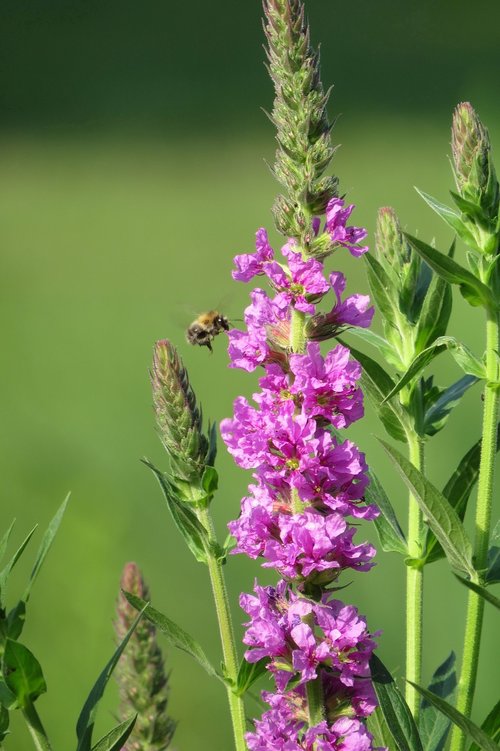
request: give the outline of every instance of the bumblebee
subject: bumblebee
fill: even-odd
[[[230,328],[229,320],[217,310],[212,310],[207,312],[202,313],[191,323],[186,332],[186,337],[188,342],[193,345],[206,346],[212,353],[212,347],[211,343],[214,338],[223,331],[227,332]]]

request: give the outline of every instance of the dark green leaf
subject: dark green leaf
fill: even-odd
[[[481,441],[479,440],[462,458],[443,490],[443,494],[455,510],[461,521],[463,521],[470,495],[478,479],[480,459]],[[440,559],[445,555],[432,530],[427,530],[425,546],[427,564]],[[500,448],[500,423],[497,428],[497,452]]]
[[[0,705],[0,744],[10,732],[8,730],[9,726],[9,720],[10,722],[9,711],[4,707]]]
[[[8,710],[18,708],[18,703],[15,695],[9,688],[2,678],[0,676],[0,705]]]
[[[134,727],[138,715],[134,715],[122,723],[121,723],[100,739],[95,746],[92,747],[92,751],[120,751],[124,746],[124,744],[130,735]]]
[[[94,727],[98,706],[102,698],[104,691],[118,661],[143,614],[142,610],[132,624],[129,630],[98,677],[87,698],[78,719],[76,729],[78,743],[76,751],[91,751],[92,735]]]
[[[29,533],[8,563],[7,564],[0,573],[0,607],[5,608],[5,591],[8,578],[12,570],[21,556],[36,529],[38,525],[36,525]]]
[[[33,584],[41,568],[58,530],[67,506],[71,494],[68,494],[51,521],[42,539],[40,547],[38,551],[34,566],[31,573],[30,579],[23,596],[24,601],[28,602]]]
[[[21,600],[17,604],[8,614],[7,619],[7,636],[13,640],[17,640],[21,634],[25,623],[26,607],[25,602]]]
[[[39,663],[30,650],[20,643],[7,638],[2,663],[2,671],[6,685],[15,696],[19,706],[24,707],[29,703],[34,701],[47,690],[41,667]]]
[[[186,632],[180,627],[159,611],[153,608],[142,599],[128,592],[124,592],[123,594],[131,605],[137,609],[144,609],[144,617],[148,620],[160,631],[165,635],[169,644],[183,650],[191,656],[205,669],[207,673],[213,677],[220,677],[212,666],[200,645]]]
[[[378,706],[372,714],[367,718],[367,727],[374,739],[374,748],[386,748],[390,751],[396,751],[397,747],[387,725],[387,723],[379,706]]]
[[[455,213],[452,209],[438,201],[431,196],[418,189],[416,189],[419,194],[434,211],[446,222],[467,245],[477,250],[480,250],[473,235],[467,225],[460,216]]]
[[[202,480],[202,486],[204,491],[206,492],[207,496],[211,496],[217,490],[218,486],[218,474],[216,470],[213,466],[206,466],[203,473]]]
[[[438,489],[397,450],[385,442],[380,441],[419,505],[425,520],[441,544],[452,567],[471,576],[476,575],[472,562],[472,547],[461,521],[456,512],[444,496]]]
[[[500,741],[500,699],[492,709],[480,727],[485,733],[489,737],[495,742]],[[480,747],[476,743],[472,743],[468,751],[480,751]]]
[[[424,699],[421,704],[421,710],[419,722],[419,729],[424,751],[442,751],[445,743],[450,726],[450,720],[439,711],[435,706]],[[452,652],[445,662],[436,669],[428,689],[445,700],[453,697],[456,686],[455,659],[455,654]]]
[[[370,469],[368,474],[370,482],[365,491],[365,497],[368,503],[377,505],[381,513],[374,521],[382,548],[386,552],[397,552],[407,556],[408,552],[406,540],[390,501],[376,475]]]
[[[187,544],[197,561],[207,563],[208,537],[205,529],[189,506],[178,499],[174,488],[165,475],[147,460],[143,460],[146,465],[151,469],[157,478],[167,503],[170,512],[176,526],[184,538]]]
[[[458,285],[462,288],[467,288],[478,296],[482,304],[495,308],[495,302],[488,287],[485,285],[470,272],[450,258],[419,239],[405,233],[405,236],[414,249],[433,269],[438,274],[444,279],[449,282]]]
[[[397,402],[383,403],[386,396],[394,386],[394,382],[381,366],[368,356],[351,347],[350,348],[351,354],[361,365],[363,369],[361,384],[365,393],[377,411],[380,418],[389,435],[399,441],[406,442],[405,424],[409,421],[401,405]]]
[[[433,274],[431,282],[423,303],[422,309],[417,324],[415,350],[417,354],[428,346],[438,338],[445,335],[452,309],[452,293],[449,283],[437,274]],[[449,258],[453,258],[455,247],[455,242],[453,242],[448,253]]]
[[[470,375],[465,375],[446,389],[426,411],[424,419],[424,433],[430,436],[435,435],[445,424],[450,413],[458,404],[465,393],[471,386],[478,382],[478,378]]]
[[[370,662],[370,668],[374,687],[379,703],[380,709],[399,751],[423,751],[421,741],[412,715],[408,706],[390,674],[381,661],[376,655],[372,655]]]
[[[498,609],[500,609],[500,599],[491,594],[488,590],[476,583],[472,581],[463,578],[459,576],[455,575],[456,577],[461,583]]]
[[[211,466],[215,465],[215,461],[217,450],[217,422],[212,422],[214,423],[209,423],[208,430],[208,441],[209,445],[207,453],[205,460],[206,465]]]
[[[500,520],[496,525],[492,533],[490,541],[490,547],[488,551],[488,567],[485,581],[487,585],[500,582]]]
[[[409,681],[408,681],[423,697],[433,704],[455,724],[471,737],[479,746],[484,751],[499,751],[499,747],[475,724],[442,698],[423,688]]]
[[[258,678],[265,674],[269,660],[268,658],[264,658],[254,663],[250,663],[243,659],[240,665],[237,678],[236,686],[233,692],[238,696],[243,696]]]

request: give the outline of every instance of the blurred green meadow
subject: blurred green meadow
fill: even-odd
[[[177,343],[206,416],[217,421],[230,414],[235,396],[251,393],[257,377],[229,369],[223,336],[215,341],[214,354],[187,345],[183,332],[198,311],[217,306],[231,319],[241,319],[249,289],[230,280],[233,254],[252,250],[255,229],[266,226],[276,247],[280,241],[273,229],[270,208],[277,189],[264,161],[273,162],[273,131],[258,106],[272,107],[271,89],[261,62],[260,2],[242,3],[240,19],[230,15],[231,3],[166,6],[160,4],[47,2],[41,11],[34,2],[7,1],[1,10],[6,54],[0,177],[0,305],[2,365],[0,372],[0,470],[3,527],[16,517],[15,543],[37,522],[43,530],[68,491],[73,492],[65,520],[31,597],[23,640],[41,661],[50,691],[36,703],[56,750],[74,748],[76,718],[90,687],[114,649],[112,624],[121,570],[126,561],[136,560],[150,586],[153,604],[199,639],[216,666],[221,658],[207,572],[188,553],[172,524],[154,478],[139,460],[145,455],[160,467],[166,462],[154,427],[148,373],[154,340],[166,337]],[[482,2],[464,25],[465,2],[378,3],[378,16],[369,0],[345,5],[323,1],[310,4],[314,38],[322,41],[325,83],[336,81],[330,112],[342,112],[333,135],[340,148],[333,164],[349,200],[357,204],[355,223],[367,226],[372,240],[378,206],[394,205],[406,229],[445,249],[452,236],[415,193],[413,184],[444,200],[453,183],[448,162],[450,113],[458,100],[470,99],[488,126],[500,169],[500,110],[496,101],[498,72],[493,29],[500,16],[497,2]],[[180,722],[173,745],[180,751],[214,751],[232,746],[225,694],[185,653],[166,651],[171,677],[171,714]],[[367,615],[372,630],[380,629],[380,656],[397,675],[404,675],[404,569],[399,557],[379,552],[375,570],[357,577],[342,595]],[[427,680],[452,649],[460,653],[466,594],[442,561],[427,568],[424,676]],[[480,433],[480,391],[472,389],[428,451],[429,476],[441,486]],[[481,721],[499,694],[496,612],[487,606],[474,720]],[[350,431],[383,480],[401,519],[405,518],[406,493],[373,437],[383,431],[368,408],[367,418]],[[249,477],[235,467],[220,444],[217,464],[222,481],[212,509],[222,538],[227,520],[235,517]],[[244,620],[236,602],[240,591],[249,591],[257,574],[265,582],[273,579],[256,564],[233,556],[225,566],[236,625]],[[450,331],[481,354],[484,345],[482,314],[457,297]],[[338,252],[330,265],[347,273],[349,293],[368,291],[362,263]],[[118,696],[112,685],[100,709],[98,731],[113,725]],[[25,751],[31,742],[18,717],[6,751]],[[444,354],[435,366],[439,383],[447,384],[461,375]],[[12,580],[12,598],[21,592],[32,561],[26,552]],[[374,529],[360,530],[376,543]],[[250,698],[248,714],[260,712]]]

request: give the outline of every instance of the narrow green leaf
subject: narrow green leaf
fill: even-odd
[[[379,703],[380,709],[399,751],[423,751],[418,731],[409,708],[389,672],[381,661],[376,655],[372,655],[370,662],[370,668],[374,687]]]
[[[412,362],[404,374],[390,392],[385,396],[385,401],[389,400],[403,388],[408,383],[416,379],[420,372],[438,355],[447,348],[459,366],[463,369],[466,374],[471,375],[479,379],[486,379],[486,372],[484,364],[476,358],[468,348],[453,337],[446,336],[442,336],[431,345],[420,353]]]
[[[138,715],[134,715],[114,728],[99,740],[96,745],[92,747],[92,751],[120,751],[124,746],[124,744],[130,735],[134,727]]]
[[[463,578],[455,574],[456,578],[465,586],[473,591],[478,595],[498,609],[500,609],[500,599],[491,594],[487,589],[472,581]]]
[[[28,602],[33,584],[37,577],[58,530],[64,514],[71,494],[68,494],[51,521],[42,539],[41,543],[29,581],[23,596],[23,601]]]
[[[391,343],[390,343],[385,339],[369,329],[365,329],[360,327],[352,327],[346,333],[356,337],[375,347],[385,360],[399,370],[405,369],[402,363],[398,353]]]
[[[481,220],[483,217],[483,213],[481,207],[465,199],[461,196],[455,192],[450,190],[450,194],[454,201],[457,206],[462,213],[472,218],[479,219]],[[476,247],[476,250],[479,250],[479,247]]]
[[[450,413],[458,404],[463,396],[470,387],[478,382],[478,378],[471,375],[465,375],[446,389],[438,398],[426,411],[424,419],[424,430],[427,435],[431,436],[436,434],[445,424]]]
[[[446,345],[443,341],[438,340],[419,354],[412,362],[404,374],[391,390],[386,396],[384,402],[386,402],[394,396],[405,386],[419,375],[436,356],[446,349]]]
[[[104,691],[118,661],[143,614],[143,610],[141,610],[122,641],[116,649],[111,658],[105,666],[91,690],[85,702],[78,719],[76,729],[78,743],[76,751],[91,751],[92,735],[94,727],[98,706],[102,698]]]
[[[423,697],[433,704],[455,724],[470,736],[478,745],[484,751],[499,751],[499,746],[487,736],[485,732],[462,714],[446,701],[440,697],[410,681],[408,681]]]
[[[403,532],[400,526],[393,508],[387,495],[376,475],[370,469],[368,473],[370,482],[365,491],[365,498],[369,503],[377,505],[381,513],[374,521],[375,526],[379,537],[382,548],[385,552],[397,552],[407,557],[408,553],[407,543]]]
[[[5,554],[10,536],[14,526],[16,520],[14,519],[2,537],[0,541],[0,562]]]
[[[367,726],[368,730],[372,735],[374,739],[374,746],[377,748],[386,748],[390,751],[396,751],[398,747],[396,745],[387,725],[387,723],[379,706],[378,706],[372,714],[367,719]]]
[[[243,696],[258,678],[265,674],[269,660],[268,658],[263,658],[257,662],[251,663],[243,658],[240,665],[236,682],[236,686],[233,691],[238,696]]]
[[[481,444],[479,439],[463,457],[443,489],[443,494],[454,509],[462,522],[464,518],[468,501],[471,493],[478,479],[479,471]],[[429,529],[426,534],[425,548],[426,552],[426,563],[431,563],[444,557],[444,553],[433,532]],[[500,450],[500,423],[497,427],[497,451]]]
[[[394,283],[382,265],[373,254],[365,254],[364,261],[367,265],[367,276],[371,292],[377,307],[385,322],[386,322],[398,330],[401,317],[398,304],[398,295]]]
[[[428,346],[438,338],[445,335],[452,309],[452,292],[449,283],[437,274],[433,274],[432,279],[425,297],[417,323],[415,349],[417,354]],[[454,257],[455,241],[454,240],[447,255],[451,258]]]
[[[500,741],[500,699],[494,706],[485,719],[481,726],[481,728],[489,738],[490,737],[495,742]],[[468,751],[480,751],[480,747],[476,743],[472,743]]]
[[[11,639],[6,639],[2,663],[2,672],[7,686],[15,696],[19,706],[24,707],[29,703],[35,701],[42,693],[46,692],[47,688],[40,664],[30,650],[20,643]]]
[[[180,627],[159,611],[153,608],[142,599],[128,592],[124,592],[123,594],[131,605],[137,609],[143,610],[145,618],[151,622],[160,631],[166,636],[168,643],[184,651],[195,659],[205,670],[211,676],[221,678],[209,661],[200,645],[186,632]]]
[[[488,287],[485,285],[470,272],[452,259],[445,255],[426,243],[408,234],[404,233],[408,241],[419,255],[425,260],[432,269],[444,279],[453,284],[468,288],[476,294],[480,300],[482,304],[494,308],[495,302]]]
[[[472,562],[472,547],[464,528],[456,512],[441,492],[398,451],[384,441],[380,441],[418,503],[426,521],[441,544],[452,567],[471,576],[476,575]]]
[[[394,382],[382,367],[370,357],[349,346],[352,355],[361,365],[363,369],[361,380],[361,386],[376,410],[385,428],[391,437],[402,442],[407,442],[405,429],[408,419],[401,405],[396,402],[384,403],[385,397],[394,386]]]
[[[488,567],[485,579],[486,585],[500,582],[500,520],[496,525],[491,535],[490,542],[490,547],[488,551]]]
[[[431,196],[416,188],[417,191],[424,200],[456,233],[469,247],[480,250],[472,233],[460,216],[455,213],[452,209],[438,201]]]
[[[162,490],[174,522],[197,561],[203,563],[207,562],[208,539],[207,534],[205,529],[189,506],[181,501],[176,497],[175,490],[173,486],[162,472],[147,460],[143,460],[144,464],[149,467],[156,476]]]
[[[12,570],[21,556],[30,540],[38,525],[35,525],[21,544],[13,556],[0,573],[0,607],[5,608],[5,591],[8,578]]]
[[[434,705],[423,699],[421,705],[419,724],[419,729],[424,751],[442,751],[450,728],[450,720],[439,711]],[[453,697],[456,688],[455,655],[452,651],[447,660],[438,667],[433,676],[428,690],[444,699],[449,699]]]

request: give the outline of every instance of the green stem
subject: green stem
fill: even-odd
[[[498,314],[494,311],[487,311],[486,342],[486,365],[487,381],[484,391],[483,425],[475,527],[474,564],[478,574],[478,582],[481,583],[487,564],[487,555],[490,531],[494,468],[496,449],[497,419],[499,396],[495,383],[498,379],[497,368],[497,354],[499,347],[499,325]],[[476,684],[484,606],[484,599],[469,590],[461,673],[458,686],[456,708],[467,717],[470,717]],[[463,751],[466,739],[463,731],[454,725],[450,747],[451,751]]]
[[[423,568],[407,567],[406,610],[406,678],[421,686],[422,654],[423,612]],[[411,493],[409,499],[408,532],[408,549],[410,558],[419,559],[422,554],[422,515],[416,500]],[[424,467],[424,450],[423,443],[414,431],[408,433],[409,459],[416,468],[423,473]],[[418,693],[411,685],[406,683],[406,700],[416,722],[418,721],[420,702]]]
[[[229,605],[229,601],[221,563],[213,554],[209,552],[208,561],[208,566],[212,589],[216,608],[226,673],[232,685],[236,685],[239,667],[232,622]],[[235,694],[230,686],[227,686],[227,692],[235,742],[236,751],[246,751],[246,745],[244,737],[246,730],[245,714],[243,698]],[[216,539],[213,522],[208,509],[198,509],[198,517],[207,530],[210,543],[215,543]]]
[[[42,724],[39,716],[32,702],[28,700],[26,706],[22,709],[22,713],[27,725],[37,751],[52,751],[51,745]]]

